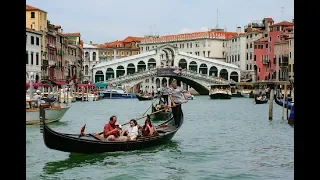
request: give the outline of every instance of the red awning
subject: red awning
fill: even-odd
[[[61,87],[62,85],[66,85],[68,84],[64,81],[51,81],[54,82],[56,84],[57,84],[58,87]]]
[[[81,87],[88,88],[95,87],[95,85],[93,84],[77,84],[77,88],[83,88]]]
[[[31,83],[33,84],[33,88],[36,89],[39,87],[52,87],[52,86],[48,84],[36,83]],[[26,83],[26,87],[27,89],[31,86],[30,85],[29,83]]]

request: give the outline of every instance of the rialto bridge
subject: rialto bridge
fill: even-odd
[[[240,70],[237,66],[214,59],[202,57],[184,52],[178,51],[178,48],[170,45],[164,45],[153,50],[140,54],[97,64],[93,69],[94,78],[93,78],[94,82],[105,81],[123,85],[127,87],[133,87],[140,83],[143,90],[151,91],[153,89],[160,88],[165,83],[170,81],[170,77],[173,77],[179,81],[182,81],[181,85],[185,88],[189,85],[201,94],[208,95],[210,84],[221,83],[230,83],[231,81],[240,82]],[[181,73],[176,74],[171,71],[167,73],[164,69],[177,69],[178,66],[181,70]],[[159,70],[161,70],[161,74],[159,74]]]

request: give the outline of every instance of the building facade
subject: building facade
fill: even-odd
[[[294,33],[289,33],[289,78],[293,77],[294,79]]]
[[[168,35],[157,37],[147,37],[141,40],[139,44],[140,50],[141,52],[145,52],[153,50],[160,46],[167,45],[171,45],[177,47],[180,51],[199,56],[203,57],[210,58],[220,59],[221,61],[225,61],[226,53],[226,47],[225,40],[238,33],[234,32],[226,32],[220,29],[214,29],[209,31],[201,32],[188,33],[175,35]],[[160,56],[161,60],[166,59],[166,56],[171,56],[169,52],[163,52]]]
[[[42,33],[36,31],[28,28],[26,28],[26,79],[27,83],[29,81],[31,77],[30,78],[31,71],[34,75],[33,80],[34,78],[35,82],[39,82],[41,79],[42,74],[41,71],[41,43]]]
[[[92,45],[98,46],[99,48],[99,57],[102,63],[103,62],[110,61],[112,60],[121,58],[134,55],[140,54],[140,50],[138,46],[138,43],[140,43],[142,38],[141,37],[137,37],[129,36],[123,40],[119,41],[119,40],[98,45],[90,43]]]
[[[237,27],[237,35],[233,36],[226,40],[226,62],[229,63],[233,64],[239,67],[241,71],[245,71],[246,69],[246,58],[245,60],[246,54],[246,37],[245,33],[241,33],[241,27]]]
[[[254,48],[255,64],[257,67],[257,73],[256,71],[257,77],[257,81],[270,79],[269,69],[271,66],[271,61],[269,60],[268,53],[269,48],[268,47],[268,37],[264,37],[254,42]]]
[[[92,68],[97,64],[100,62],[99,52],[99,48],[90,44],[83,43],[84,61],[83,59],[84,74],[83,72],[84,76],[83,81],[88,82],[93,82],[93,74]],[[100,80],[103,81],[103,79]]]
[[[47,50],[46,41],[46,34],[48,31],[48,25],[47,16],[47,12],[36,7],[30,6],[31,5],[26,5],[26,27],[36,31],[42,33],[41,40],[41,52],[40,57],[42,66],[41,68],[45,73],[42,74],[42,78],[46,76],[47,76],[48,60],[46,55]]]
[[[74,32],[76,33],[68,33],[64,34],[64,37],[67,38],[68,44],[68,51],[67,55],[69,63],[68,72],[68,76],[65,78],[68,79],[71,77],[75,76],[77,82],[82,82],[83,80],[83,51],[82,47],[81,34],[78,32]]]
[[[271,26],[274,22],[272,18],[265,18],[260,21],[254,21],[245,26],[244,27],[244,33],[241,33],[241,27],[237,27],[237,35],[232,37],[227,40],[227,47],[226,51],[227,55],[226,60],[228,62],[236,65],[240,67],[241,71],[241,79],[245,81],[256,81],[257,77],[256,56],[253,55],[255,50],[254,46],[254,42],[263,37],[267,37]]]
[[[56,55],[57,51],[56,47],[57,41],[57,34],[54,28],[54,25],[50,24],[48,24],[48,31],[46,35],[46,42],[48,43],[44,44],[47,46],[47,50],[45,54],[46,54],[48,61],[49,66],[46,72],[46,69],[42,70],[45,75],[47,72],[50,80],[54,80],[57,78],[55,72],[55,70],[58,65],[58,63],[56,59],[57,58]]]
[[[268,47],[268,52],[263,54],[255,54],[257,58],[257,56],[262,56],[268,58],[267,60],[269,60],[267,64],[263,63],[259,63],[260,67],[258,66],[261,70],[267,70],[267,72],[263,73],[261,73],[259,79],[270,80],[274,80],[278,81],[281,80],[279,79],[284,80],[285,76],[284,78],[281,74],[281,78],[280,78],[280,74],[284,71],[282,66],[288,64],[283,62],[287,61],[287,55],[283,54],[282,50],[278,50],[278,54],[275,54],[275,43],[279,44],[279,40],[280,41],[283,41],[283,34],[291,33],[293,28],[293,23],[287,21],[283,21],[275,24],[271,24],[269,27],[270,31],[267,36],[268,42],[266,45],[267,49]],[[276,47],[280,48],[284,47],[287,45],[280,45]],[[282,63],[281,68],[280,67],[280,63]],[[286,80],[288,77],[287,75]],[[260,51],[255,51],[258,52]]]

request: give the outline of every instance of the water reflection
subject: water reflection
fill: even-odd
[[[74,153],[70,153],[68,158],[64,160],[51,162],[47,162],[44,167],[43,169],[45,173],[50,174],[54,174],[58,172],[61,172],[65,170],[74,168],[75,167],[81,167],[85,165],[94,164],[98,162],[102,162],[107,155],[105,154],[84,154]]]
[[[97,154],[86,154],[74,153],[70,153],[68,158],[64,160],[49,162],[46,163],[43,169],[43,171],[47,174],[53,174],[77,167],[82,167],[88,165],[100,165],[111,166],[118,165],[119,162],[115,161],[115,159],[120,159],[120,157],[125,159],[130,156],[135,155],[142,157],[149,156],[153,156],[150,154],[152,154],[163,151],[178,152],[180,152],[179,147],[179,142],[175,141],[171,141],[167,143],[159,146],[153,147],[148,148],[140,150],[125,152],[116,152]]]

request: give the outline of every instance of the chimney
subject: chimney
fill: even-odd
[[[237,29],[237,31],[236,31],[238,35],[241,33],[241,27],[238,26]]]
[[[294,19],[292,19],[292,23],[294,23]]]
[[[92,43],[92,41],[90,41],[90,46]]]
[[[63,33],[63,29],[61,27],[60,32]]]

